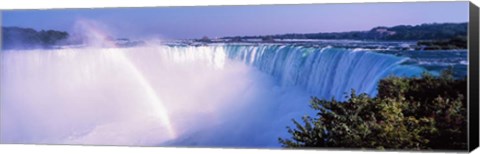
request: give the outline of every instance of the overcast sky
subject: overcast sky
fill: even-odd
[[[110,34],[118,38],[122,37],[133,38],[169,38],[173,39],[186,38],[198,38],[204,36],[215,37],[245,35],[255,35],[295,33],[331,32],[362,30],[368,30],[377,26],[412,25],[425,23],[462,22],[468,22],[468,2],[420,2],[416,3],[380,3],[346,4],[283,5],[224,6],[178,7],[136,8],[57,9],[53,10],[16,10],[2,11],[2,25],[34,28],[38,30],[45,29],[51,29],[72,32],[79,20],[95,21],[108,28]]]

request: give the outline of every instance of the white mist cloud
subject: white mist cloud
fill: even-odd
[[[82,48],[51,50],[47,51],[37,50],[18,52],[14,51],[2,52],[1,71],[1,112],[0,137],[2,143],[86,144],[117,145],[135,145],[150,146],[155,145],[182,146],[278,147],[277,138],[286,135],[285,126],[291,124],[290,119],[307,113],[309,95],[297,89],[283,89],[275,85],[271,77],[241,63],[227,59],[222,47],[183,47],[145,46],[133,48]],[[162,114],[167,115],[170,122],[166,123],[156,112],[167,112]],[[152,101],[148,91],[149,87],[160,101]],[[153,103],[158,103],[163,110],[154,109]]]

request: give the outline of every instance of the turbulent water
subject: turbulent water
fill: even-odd
[[[277,137],[287,137],[285,126],[292,125],[290,119],[313,113],[308,107],[310,97],[315,96],[326,99],[334,98],[342,100],[351,89],[376,96],[376,86],[379,80],[390,75],[407,76],[419,75],[427,69],[418,65],[405,65],[411,58],[369,51],[328,47],[309,47],[282,45],[223,45],[202,46],[172,46],[162,45],[125,48],[70,48],[50,50],[1,51],[1,129],[0,138],[2,143],[94,144],[116,145],[175,146],[256,147],[278,147]]]

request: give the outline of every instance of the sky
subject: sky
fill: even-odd
[[[72,32],[80,20],[94,21],[103,27],[107,27],[109,34],[117,38],[131,38],[135,39],[146,38],[180,39],[197,38],[205,36],[211,37],[259,35],[294,33],[339,32],[348,31],[367,30],[379,26],[414,25],[425,23],[468,22],[468,2],[412,2],[408,3],[379,3],[347,4],[273,5],[227,6],[201,6],[167,7],[125,8],[62,9],[42,10],[2,10],[2,26],[15,26],[32,28],[38,30],[46,30],[51,29]]]

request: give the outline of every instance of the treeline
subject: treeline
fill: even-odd
[[[425,50],[436,50],[455,49],[468,49],[467,42],[468,41],[466,37],[455,37],[455,38],[440,40],[422,40],[417,42],[418,47],[419,46],[423,46]]]
[[[244,36],[224,37],[224,39],[261,39],[265,40],[272,39],[342,39],[365,40],[428,40],[449,39],[457,37],[466,37],[468,23],[434,23],[432,24],[424,24],[412,26],[410,25],[402,25],[391,27],[376,27],[368,31],[337,32],[324,33],[290,34],[271,35],[257,36]]]
[[[67,32],[51,30],[43,30],[37,31],[33,29],[29,28],[11,27],[2,27],[2,49],[20,49],[43,48],[49,48],[56,45],[63,43],[69,38],[69,34]]]
[[[353,90],[347,101],[327,100],[321,100],[314,97],[311,102],[311,107],[319,113],[313,117],[307,116],[303,117],[303,122],[298,122],[294,120],[295,128],[287,128],[292,137],[279,139],[280,143],[286,148],[318,148],[322,147],[341,148],[386,149],[406,149],[467,150],[467,84],[466,79],[454,79],[449,71],[445,71],[441,76],[437,77],[427,74],[417,78],[390,77],[382,80],[378,87],[378,96],[372,98],[365,94],[357,95]]]

